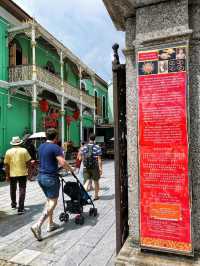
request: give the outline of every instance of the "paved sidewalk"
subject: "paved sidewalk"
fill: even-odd
[[[41,242],[36,241],[30,230],[31,225],[38,219],[43,209],[45,199],[37,183],[38,182],[29,182],[27,188],[26,206],[27,212],[21,216],[16,215],[16,210],[10,209],[9,186],[4,183],[0,183],[0,265],[12,265],[11,262],[19,264],[37,266],[50,265],[63,266],[61,265],[72,266],[78,265],[85,266],[110,266],[114,265],[115,251],[115,226],[114,185],[114,165],[113,161],[108,161],[104,163],[104,176],[100,181],[100,200],[95,202],[99,215],[96,217],[89,217],[88,212],[90,206],[84,207],[85,217],[85,223],[81,226],[74,224],[74,215],[71,215],[68,223],[61,223],[61,228],[51,233],[46,233],[46,224],[43,228],[43,234],[44,240]],[[55,213],[55,220],[59,223],[58,217],[63,208],[61,198],[60,198],[58,207]],[[6,260],[10,264],[3,264],[2,260]]]

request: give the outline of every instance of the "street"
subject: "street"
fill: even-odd
[[[88,213],[90,206],[84,207],[85,224],[81,226],[74,223],[74,215],[70,215],[70,220],[66,223],[61,223],[58,219],[59,215],[63,210],[61,192],[58,206],[55,212],[55,222],[62,224],[58,230],[51,233],[46,233],[46,223],[43,228],[42,235],[44,239],[40,242],[37,241],[30,230],[31,225],[39,218],[44,206],[45,198],[37,182],[27,182],[27,191],[25,204],[26,214],[19,216],[16,210],[12,210],[10,206],[9,185],[6,183],[0,183],[0,265],[11,265],[9,264],[3,264],[3,260],[17,264],[37,266],[46,265],[64,265],[71,266],[76,265],[95,266],[114,265],[115,251],[115,207],[114,174],[114,161],[105,161],[103,168],[103,176],[100,181],[100,200],[94,202],[98,210],[98,217],[90,217]],[[93,191],[90,193],[93,195]]]

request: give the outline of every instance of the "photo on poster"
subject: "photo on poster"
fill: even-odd
[[[169,60],[176,59],[176,49],[174,48],[165,48],[167,49],[159,50],[159,60]]]
[[[185,59],[186,59],[186,49],[183,47],[179,47],[181,48],[176,48],[176,59],[182,59],[180,60]]]
[[[168,60],[162,60],[164,61],[159,61],[158,64],[158,72],[159,74],[164,73],[168,73]]]
[[[145,62],[139,62],[139,75],[143,75],[158,74],[158,61],[149,61]]]

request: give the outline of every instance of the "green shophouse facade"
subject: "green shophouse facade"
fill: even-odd
[[[106,82],[87,66],[67,48],[15,4],[9,0],[2,0],[0,3],[0,49],[1,53],[0,60],[0,155],[4,153],[9,146],[10,139],[14,136],[18,136],[23,137],[27,130],[31,133],[45,130],[45,126],[44,121],[51,111],[59,114],[58,121],[58,127],[60,138],[63,142],[71,140],[75,146],[79,146],[81,140],[87,140],[89,132],[95,131],[95,125],[106,122],[108,117],[107,103],[108,97],[108,87]],[[47,100],[49,107],[48,114],[41,111],[39,104],[42,99]],[[81,115],[67,124],[66,117],[72,118],[74,113],[78,110]]]

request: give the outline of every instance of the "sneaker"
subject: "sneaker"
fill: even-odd
[[[60,229],[60,225],[55,223],[51,223],[53,224],[48,225],[47,230],[47,232],[51,232],[58,229],[59,227]]]
[[[38,241],[42,241],[41,230],[37,224],[35,226],[34,224],[31,228],[31,230],[35,237]]]
[[[18,215],[21,215],[25,213],[25,209],[18,209]]]
[[[12,209],[16,209],[17,207],[17,205],[13,204],[11,206]]]

